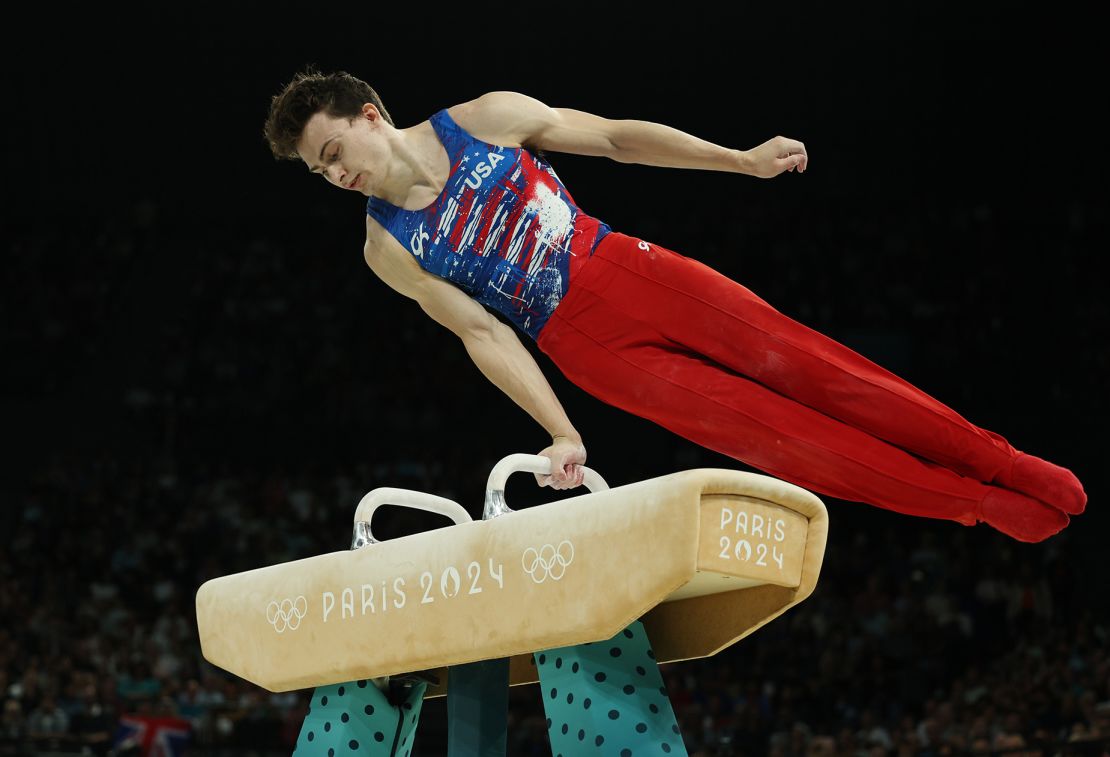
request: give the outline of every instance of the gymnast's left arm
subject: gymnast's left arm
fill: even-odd
[[[565,108],[552,108],[529,96],[514,92],[499,91],[485,94],[471,103],[474,122],[484,129],[499,130],[502,135],[523,145],[549,151],[608,157],[619,162],[658,166],[735,172],[768,179],[788,171],[804,172],[808,166],[808,156],[803,142],[790,138],[777,136],[749,150],[725,148],[663,124],[639,120],[613,120],[582,111]]]

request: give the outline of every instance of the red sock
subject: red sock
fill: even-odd
[[[1071,471],[1034,456],[1021,453],[1014,460],[1009,470],[998,475],[993,482],[1000,486],[1026,494],[1071,515],[1081,514],[1085,508],[1087,497],[1081,483]]]
[[[980,504],[979,520],[1020,541],[1027,542],[1039,542],[1061,531],[1069,522],[1069,516],[1060,510],[1017,492],[991,485],[990,491]]]

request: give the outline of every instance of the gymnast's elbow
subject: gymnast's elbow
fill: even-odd
[[[494,338],[504,325],[490,313],[479,303],[453,284],[437,277],[429,277],[424,280],[415,297],[426,314],[461,338],[464,343],[476,340],[488,340]]]

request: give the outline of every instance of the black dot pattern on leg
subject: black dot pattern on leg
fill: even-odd
[[[609,640],[554,649],[532,655],[543,690],[548,696],[543,698],[553,755],[575,754],[583,743],[612,744],[611,753],[638,757],[673,753],[674,741],[662,736],[664,728],[680,736],[656,659],[641,623],[637,621]]]
[[[398,726],[398,718],[403,716],[397,755],[403,757],[410,753],[413,745],[411,737],[417,724],[427,686],[423,683],[404,688],[404,700],[393,705],[377,686],[362,685],[357,681],[317,688],[309,701],[317,707],[306,715],[295,756],[316,755],[334,757],[338,754],[346,755],[369,749],[376,743],[382,745],[392,738]]]

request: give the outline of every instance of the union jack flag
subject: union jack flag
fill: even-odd
[[[181,757],[186,754],[185,748],[189,741],[191,733],[190,721],[177,717],[162,716],[124,715],[120,719],[115,736],[113,747],[117,749],[138,749],[141,757]]]

